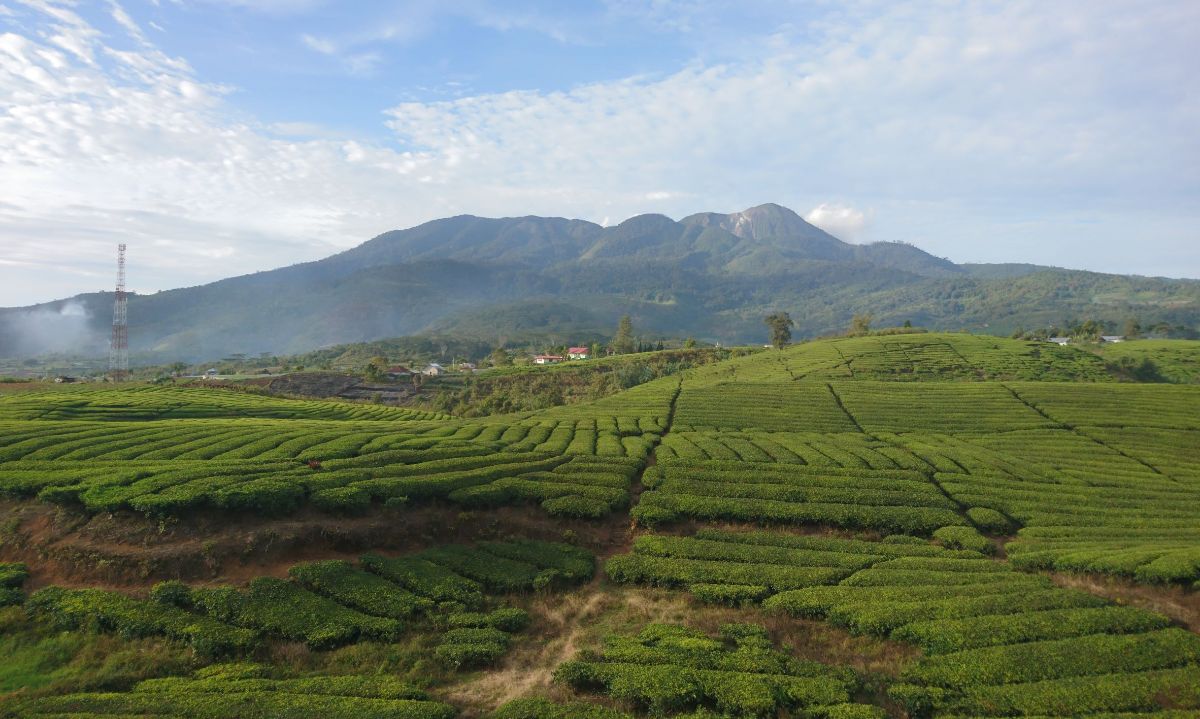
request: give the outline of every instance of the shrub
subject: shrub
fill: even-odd
[[[842,703],[818,708],[813,711],[814,716],[825,719],[883,719],[887,716],[885,710],[881,707],[863,704]]]
[[[999,512],[993,509],[985,507],[972,507],[967,510],[967,517],[978,527],[987,533],[1002,535],[1010,533],[1013,528],[1009,519]]]
[[[285,580],[269,577],[260,577],[252,581],[245,592],[199,589],[192,591],[196,606],[215,616],[229,616],[232,623],[265,631],[284,638],[302,641],[314,648],[327,648],[364,639],[390,640],[399,633],[400,625],[396,620],[371,616],[346,607]]]
[[[541,506],[550,516],[593,519],[598,519],[608,514],[611,510],[609,503],[596,498],[577,495],[565,495],[548,499],[541,503]]]
[[[482,601],[482,586],[478,582],[459,575],[444,567],[419,557],[386,558],[375,555],[364,555],[361,559],[362,566],[369,571],[402,586],[416,594],[438,602],[454,602],[469,607],[478,606]]]
[[[994,545],[972,527],[958,526],[951,526],[938,529],[932,535],[945,547],[953,549],[963,549],[976,551],[982,553],[994,553],[995,549]]]
[[[603,706],[582,702],[574,702],[559,704],[540,698],[520,699],[506,703],[491,714],[491,719],[634,719],[631,715]]]
[[[0,562],[0,587],[18,589],[22,586],[28,577],[28,568],[24,563],[18,562]]]
[[[190,608],[192,604],[191,590],[184,582],[177,580],[170,580],[157,583],[150,589],[150,598],[161,604],[183,608]]]
[[[339,603],[375,616],[402,619],[420,611],[432,608],[433,601],[418,596],[396,584],[377,575],[353,567],[350,563],[340,560],[327,560],[298,564],[290,568],[289,575],[306,587],[331,598]]]
[[[126,638],[164,636],[190,645],[196,653],[206,657],[247,652],[258,643],[254,632],[229,626],[212,618],[193,614],[176,607],[133,598],[116,592],[96,589],[67,590],[57,587],[48,587],[30,596],[29,603],[31,611],[48,617],[58,626],[65,629],[87,628],[114,632]]]
[[[310,495],[310,502],[320,510],[332,513],[355,514],[363,512],[370,507],[371,498],[369,493],[360,488],[344,486],[321,489]]]

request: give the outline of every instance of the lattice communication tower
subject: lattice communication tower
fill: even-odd
[[[118,271],[114,303],[114,309],[109,358],[109,371],[112,381],[117,382],[123,381],[129,378],[128,349],[127,297],[125,274],[125,262],[126,244],[122,243],[118,245],[117,267]]]

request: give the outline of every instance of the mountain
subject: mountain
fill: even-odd
[[[689,335],[725,343],[762,341],[764,314],[784,308],[798,321],[800,336],[830,333],[846,326],[852,314],[870,311],[879,325],[909,322],[935,328],[1003,332],[1092,317],[1119,325],[1129,318],[1195,328],[1200,320],[1200,282],[1112,275],[1020,264],[960,266],[905,243],[849,244],[816,227],[785,207],[770,203],[731,214],[699,213],[678,221],[656,214],[639,215],[609,228],[581,220],[530,216],[510,218],[452,217],[386,233],[327,259],[129,299],[130,341],[133,356],[148,361],[209,359],[235,352],[297,353],[328,345],[431,332],[469,336],[492,342],[527,334],[609,333],[621,314],[630,313],[638,330],[648,335]],[[25,357],[49,352],[104,353],[108,340],[112,293],[93,293],[31,307],[0,309],[0,357]]]

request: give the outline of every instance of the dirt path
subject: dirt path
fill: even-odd
[[[451,690],[446,698],[454,703],[470,707],[482,715],[513,699],[545,692],[551,688],[555,669],[576,654],[581,640],[587,632],[588,622],[606,610],[613,597],[600,588],[600,580],[598,576],[582,591],[573,595],[549,597],[540,600],[534,609],[538,614],[533,631],[534,636],[524,637],[520,646],[510,653],[501,666]]]

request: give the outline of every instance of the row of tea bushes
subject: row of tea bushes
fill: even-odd
[[[806,716],[838,716],[881,717],[878,708],[862,706],[863,711],[846,710],[858,682],[852,672],[797,658],[774,649],[765,631],[760,626],[741,624],[725,625],[717,637],[681,625],[649,624],[635,637],[609,636],[602,652],[583,652],[578,658],[564,663],[556,670],[555,679],[578,691],[603,693],[610,698],[628,703],[655,716],[701,710],[694,716],[751,717],[776,717],[780,711],[804,711]],[[543,703],[524,710],[545,712],[526,716],[555,716],[553,708]],[[512,716],[522,716],[515,710],[510,710]]]
[[[510,542],[489,542],[473,548],[460,545],[434,547],[414,555],[393,558],[365,555],[360,567],[338,559],[298,564],[289,571],[292,581],[269,577],[256,578],[246,587],[190,587],[177,580],[156,585],[147,600],[108,590],[50,587],[37,591],[27,602],[30,611],[68,629],[94,629],[129,637],[164,636],[190,645],[199,655],[212,656],[247,654],[265,638],[299,641],[319,650],[364,640],[392,641],[409,626],[431,619],[448,631],[465,630],[442,643],[448,645],[501,644],[493,634],[487,642],[469,640],[470,630],[516,631],[528,620],[520,610],[502,609],[478,616],[466,610],[483,608],[488,594],[531,591],[585,581],[594,572],[594,558],[587,552],[566,544],[521,540]]]
[[[646,473],[645,482],[648,488],[632,515],[639,523],[650,527],[686,518],[710,521],[729,520],[769,524],[821,524],[848,528],[927,535],[944,526],[968,524],[956,505],[921,473],[905,470],[880,470],[818,467],[792,464],[715,461],[666,461]]]
[[[233,716],[248,719],[310,719],[317,716],[326,719],[451,719],[459,713],[454,706],[431,699],[422,691],[388,676],[374,675],[321,676],[297,678],[271,678],[267,669],[256,664],[210,665],[189,678],[179,677],[145,680],[126,692],[97,692],[56,695],[21,701],[13,708],[21,717],[120,717],[149,716],[170,719],[228,719]]]

